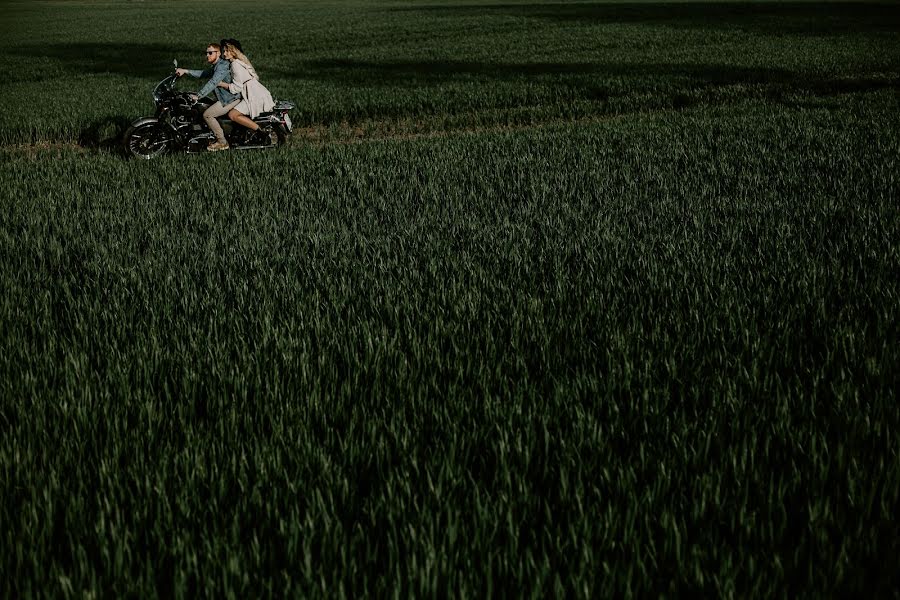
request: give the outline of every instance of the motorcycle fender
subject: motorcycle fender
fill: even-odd
[[[159,122],[157,118],[153,117],[143,117],[134,121],[130,124],[129,128],[134,128],[145,125],[151,123],[155,123]]]
[[[271,123],[275,127],[280,130],[283,135],[286,136],[290,135],[291,131],[287,128],[285,126],[279,118],[275,115],[268,115],[268,116],[261,118],[254,119],[255,122],[261,125],[267,123]]]
[[[161,123],[158,118],[154,117],[143,117],[136,120],[130,124],[129,128],[136,128],[147,124],[156,123]],[[169,124],[165,122],[165,125],[177,133],[175,129]]]

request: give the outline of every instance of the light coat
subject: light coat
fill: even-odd
[[[253,67],[240,60],[236,59],[231,62],[231,73],[233,82],[229,85],[229,89],[232,93],[241,95],[242,99],[235,109],[251,118],[256,118],[259,114],[273,110],[275,104],[271,94],[261,83]]]

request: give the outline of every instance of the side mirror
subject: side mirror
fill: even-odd
[[[174,67],[177,69],[178,67],[178,62],[176,58],[175,60],[173,60]]]

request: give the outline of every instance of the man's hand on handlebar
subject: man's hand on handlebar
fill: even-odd
[[[180,77],[186,74],[187,74],[188,70],[186,69],[180,68],[176,68],[175,70],[176,76]]]

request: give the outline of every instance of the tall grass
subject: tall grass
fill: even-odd
[[[211,2],[6,2],[0,44],[6,65],[0,131],[0,591],[4,597],[63,596],[634,596],[688,594],[727,596],[891,595],[900,586],[898,348],[900,237],[899,11],[890,3],[285,3],[263,0],[242,18],[209,18]],[[153,111],[149,93],[172,61],[199,67],[205,45],[224,36],[239,37],[274,94],[297,101],[295,138],[283,152],[168,157],[143,163],[103,150],[133,118]]]
[[[787,107],[764,103],[630,117],[592,125],[295,148],[288,151],[166,158],[149,163],[72,149],[5,148],[0,168],[6,194],[0,214],[0,479],[4,501],[0,517],[3,595],[444,595],[640,595],[694,592],[731,596],[888,593],[897,588],[900,484],[897,349],[900,130],[883,112],[893,97],[882,92],[845,98],[839,110]]]

